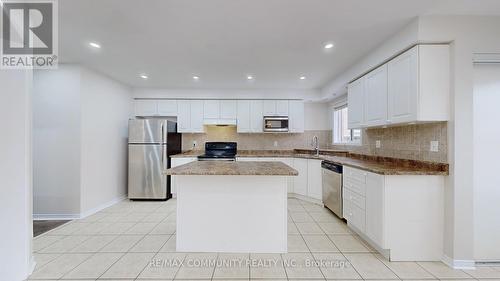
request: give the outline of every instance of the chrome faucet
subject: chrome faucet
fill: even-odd
[[[313,136],[312,142],[311,143],[314,148],[316,152],[316,156],[319,156],[319,140],[318,136]]]

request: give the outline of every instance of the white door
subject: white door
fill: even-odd
[[[276,100],[264,100],[263,103],[263,115],[266,116],[272,116],[276,115]]]
[[[191,115],[190,120],[191,118],[191,128],[190,132],[195,133],[203,133],[204,131],[203,125],[204,113],[204,104],[202,100],[192,100],[191,103],[191,109],[190,111]]]
[[[417,120],[418,94],[418,45],[392,60],[388,64],[388,119],[391,124],[411,122]]]
[[[220,118],[220,101],[218,100],[204,100],[206,101],[203,101],[204,119],[216,119]]]
[[[191,128],[191,102],[188,100],[179,100],[178,103],[178,113],[177,122],[178,132],[190,132]]]
[[[500,119],[500,63],[492,64],[474,64],[473,120],[473,166],[473,174],[474,234],[474,259],[479,260],[500,260],[500,175],[498,167],[498,159],[500,159],[500,127],[498,123]]]
[[[309,159],[308,160],[308,165],[307,174],[308,178],[307,189],[307,195],[312,198],[320,200],[322,200],[322,175],[321,160]]]
[[[365,77],[362,77],[348,85],[348,127],[351,129],[355,129],[363,127],[364,123],[364,115],[365,81]]]
[[[220,118],[225,119],[236,119],[237,113],[237,101],[235,100],[221,100],[220,103]]]
[[[376,126],[385,125],[387,122],[387,75],[387,64],[384,64],[366,75],[365,88],[365,97],[364,112],[365,122],[367,126]]]
[[[178,110],[178,104],[177,100],[161,100],[157,102],[158,114],[160,116],[177,116]]]
[[[289,101],[289,112],[290,132],[295,133],[303,133],[304,131],[304,102],[302,101]]]
[[[288,116],[289,112],[289,101],[287,100],[280,100],[276,101],[276,115],[281,116]]]
[[[261,100],[253,100],[251,101],[250,102],[250,128],[251,132],[256,133],[264,132],[263,131],[263,101]]]
[[[156,101],[148,100],[135,100],[134,105],[135,116],[153,116],[157,115],[157,103]]]
[[[250,101],[246,100],[239,100],[237,103],[237,132],[242,133],[247,133],[251,131],[250,124]]]
[[[307,196],[308,182],[308,159],[293,158],[293,162],[294,168],[299,172],[298,176],[293,177],[293,192],[300,195]]]

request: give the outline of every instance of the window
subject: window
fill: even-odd
[[[346,105],[333,109],[333,144],[361,144],[361,129],[348,129],[348,109],[347,105]]]

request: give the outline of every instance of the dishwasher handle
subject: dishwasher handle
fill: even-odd
[[[343,166],[335,163],[324,160],[321,163],[321,167],[328,170],[341,174],[343,173]]]

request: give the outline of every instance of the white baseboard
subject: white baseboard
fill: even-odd
[[[443,255],[442,260],[442,262],[449,266],[450,267],[456,269],[465,269],[469,270],[472,269],[476,269],[475,261],[473,260],[456,260],[449,257],[447,255]]]
[[[299,199],[305,201],[316,204],[323,206],[323,204],[321,200],[320,200],[305,196],[294,193],[288,193],[288,197],[291,198]]]
[[[125,194],[120,196],[96,207],[84,212],[80,214],[80,219],[82,219],[94,214],[100,211],[118,203],[122,201],[127,198],[127,195]]]
[[[127,198],[126,194],[116,198],[98,206],[87,211],[83,212],[79,214],[33,214],[33,220],[69,220],[82,219],[96,213],[117,203],[122,201]]]
[[[71,220],[78,219],[80,218],[80,214],[33,214],[33,220]]]

